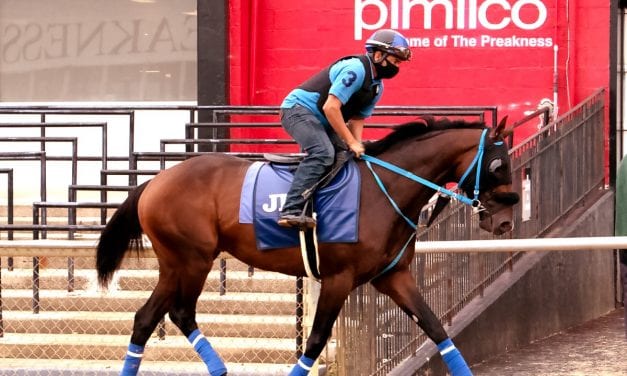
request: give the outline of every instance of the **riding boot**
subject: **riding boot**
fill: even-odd
[[[280,226],[285,227],[314,228],[316,225],[316,221],[313,217],[313,195],[314,191],[317,187],[316,183],[320,180],[317,177],[311,178],[311,175],[299,179],[299,172],[297,169],[293,183],[287,195],[286,201],[282,208],[277,222]]]
[[[277,222],[280,226],[285,227],[313,228],[316,226],[316,221],[312,214],[311,203],[311,199],[305,200],[304,206],[300,210],[296,208],[288,210],[281,212],[281,213]]]

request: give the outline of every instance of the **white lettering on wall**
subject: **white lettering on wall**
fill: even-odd
[[[354,36],[356,40],[362,40],[364,36],[364,31],[370,31],[385,27],[404,30],[418,27],[419,20],[412,18],[412,8],[421,6],[423,14],[422,26],[426,31],[435,28],[443,28],[449,30],[459,30],[484,28],[490,30],[501,30],[513,26],[522,30],[536,30],[546,23],[548,11],[542,0],[517,0],[512,4],[506,0],[387,0],[355,0],[354,15]],[[523,7],[533,7],[537,13],[536,18],[531,20],[522,20],[521,15]],[[488,14],[494,11],[505,12],[509,16],[503,16],[499,19],[489,18]],[[373,10],[377,15],[374,20],[368,21],[364,19],[364,14]],[[435,9],[444,11],[444,19],[437,19],[433,17]]]

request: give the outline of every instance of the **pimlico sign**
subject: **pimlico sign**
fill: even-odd
[[[553,47],[554,43],[547,22],[549,12],[544,2],[540,0],[407,0],[354,0],[354,38],[361,41],[374,30],[385,27],[399,30],[409,38],[412,47],[498,47],[511,48],[522,47],[531,48]]]

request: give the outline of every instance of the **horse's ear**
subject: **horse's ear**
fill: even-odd
[[[506,130],[506,125],[508,116],[506,115],[507,116],[503,117],[496,127],[497,128],[493,128],[492,133],[491,135],[492,139],[504,138],[508,136],[510,134],[508,130]]]

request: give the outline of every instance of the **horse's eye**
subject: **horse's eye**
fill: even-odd
[[[503,165],[503,163],[501,159],[495,159],[489,163],[489,172],[491,173],[495,173],[497,169]]]

